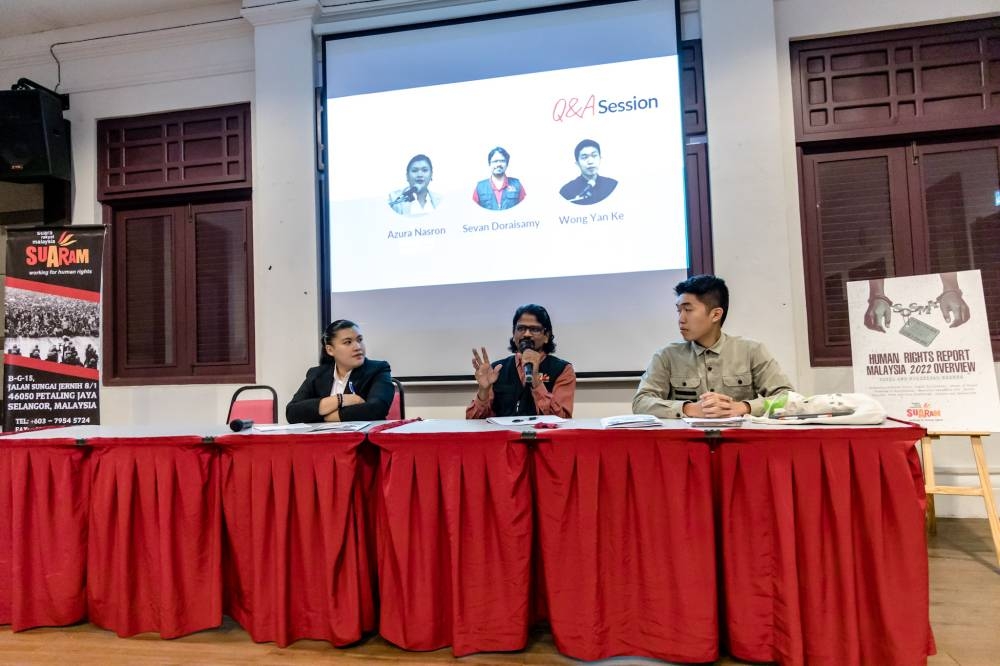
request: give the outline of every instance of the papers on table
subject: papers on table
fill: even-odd
[[[312,428],[314,424],[304,423],[296,423],[294,424],[255,424],[252,426],[252,430],[258,432],[287,432],[301,430],[308,430]]]
[[[556,424],[565,422],[566,419],[553,415],[539,415],[535,416],[492,417],[485,419],[490,423],[502,426],[520,425],[527,426],[532,426],[539,423],[551,423]]]
[[[355,432],[360,431],[369,426],[371,422],[327,422],[314,425],[309,432]]]
[[[264,433],[267,432],[273,433],[290,432],[354,432],[362,430],[371,424],[369,422],[326,422],[322,423],[269,424],[253,425],[251,430]]]
[[[617,429],[624,428],[649,428],[660,427],[663,425],[658,418],[652,415],[644,414],[631,414],[627,415],[615,416],[601,418],[600,421],[603,428],[613,428]]]
[[[726,428],[741,427],[744,422],[743,416],[735,416],[733,417],[718,418],[696,417],[684,417],[683,420],[690,426],[696,428]]]

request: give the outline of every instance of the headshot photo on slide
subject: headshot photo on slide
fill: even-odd
[[[431,192],[429,186],[433,178],[433,165],[430,157],[424,154],[416,154],[407,162],[405,173],[406,187],[389,192],[388,204],[396,214],[407,216],[418,216],[430,214],[436,210],[441,204],[441,197]]]
[[[617,180],[599,175],[602,154],[600,145],[594,140],[588,138],[581,141],[576,145],[574,152],[574,160],[580,173],[577,177],[564,185],[559,192],[562,197],[568,201],[580,205],[590,205],[602,201],[612,194],[618,184]]]
[[[489,177],[478,182],[473,192],[473,201],[483,208],[490,210],[504,210],[512,208],[520,203],[525,198],[526,193],[520,179],[507,175],[507,170],[510,163],[510,154],[504,147],[496,146],[488,151],[487,160],[490,173]]]

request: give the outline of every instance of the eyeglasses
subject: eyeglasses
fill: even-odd
[[[531,325],[519,325],[521,324],[515,326],[515,332],[521,334],[530,333],[534,335],[538,335],[544,333],[545,329],[541,326]]]

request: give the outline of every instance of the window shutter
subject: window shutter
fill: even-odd
[[[997,200],[1000,194],[1000,141],[944,144],[920,149],[920,162],[924,211],[927,227],[926,249],[929,272],[933,273],[981,269],[990,331],[994,339],[1000,338],[1000,207]]]
[[[120,212],[115,222],[116,256],[119,260],[124,277],[118,284],[118,298],[121,309],[116,333],[123,342],[124,368],[144,368],[172,366],[176,363],[175,324],[176,297],[174,264],[175,244],[173,229],[179,209],[164,209]]]
[[[899,271],[898,258],[912,256],[907,234],[893,225],[894,219],[901,225],[909,224],[905,182],[905,156],[902,148],[803,156],[804,176],[804,238],[808,255],[816,259],[807,265],[811,352],[814,365],[838,364],[850,359],[850,331],[845,282],[895,276]]]
[[[196,365],[248,363],[250,326],[248,285],[249,247],[248,238],[249,218],[249,202],[192,206],[194,263],[194,295],[196,324],[194,357]]]

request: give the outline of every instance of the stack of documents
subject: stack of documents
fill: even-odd
[[[743,426],[744,420],[744,416],[735,416],[733,417],[716,418],[698,417],[684,417],[683,421],[692,427],[699,428],[730,428]]]
[[[323,423],[268,424],[256,424],[252,426],[253,431],[277,433],[286,432],[353,432],[360,431],[370,425],[370,422],[325,422]]]
[[[640,428],[661,427],[662,424],[658,418],[654,416],[646,414],[631,414],[627,415],[605,417],[600,420],[602,427],[607,428]]]
[[[316,424],[308,431],[310,432],[328,431],[333,432],[353,432],[360,431],[369,426],[371,422],[326,422],[322,423]]]
[[[519,425],[530,426],[541,423],[559,424],[568,420],[554,415],[534,415],[532,416],[494,417],[487,418],[486,421],[492,424],[503,426]]]

